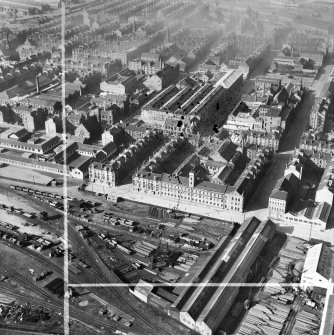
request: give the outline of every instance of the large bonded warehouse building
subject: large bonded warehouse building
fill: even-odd
[[[187,133],[196,132],[197,127],[206,120],[223,123],[227,117],[230,109],[233,102],[237,96],[243,81],[242,73],[237,71],[229,71],[221,73],[212,79],[212,81],[205,83],[198,82],[193,85],[187,85],[182,88],[175,85],[170,85],[161,91],[142,107],[141,112],[141,120],[147,124],[155,128],[168,130],[171,126],[171,123],[180,124],[177,128],[181,128],[183,132]]]
[[[221,86],[214,87],[210,84],[206,84],[195,88],[187,87],[179,90],[175,85],[171,85],[162,91],[145,105],[142,107],[141,118],[145,123],[159,128],[164,126],[166,119],[172,119],[183,120],[184,123],[190,125],[200,119],[203,114],[212,106],[226,97],[226,90]]]
[[[171,308],[171,315],[175,316],[179,314],[179,320],[188,327],[204,335],[209,335],[214,334],[231,307],[239,291],[239,286],[232,284],[244,283],[252,265],[265,245],[274,235],[275,231],[275,224],[269,220],[262,222],[255,217],[247,220],[232,239],[228,237],[222,240],[217,247],[216,251],[204,265],[199,273],[192,280],[193,285],[189,285],[179,296],[173,304]]]

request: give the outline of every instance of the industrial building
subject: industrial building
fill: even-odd
[[[100,87],[101,91],[106,92],[113,95],[119,95],[123,96],[129,93],[131,93],[136,90],[137,85],[137,81],[135,76],[132,71],[126,69],[107,79],[107,80],[100,83]]]
[[[204,335],[210,335],[214,333],[230,309],[239,290],[238,286],[230,286],[231,283],[244,283],[247,277],[250,268],[264,246],[274,235],[275,231],[275,226],[270,220],[261,222],[257,217],[253,217],[244,222],[242,226],[235,236],[231,239],[228,237],[221,241],[216,251],[193,280],[194,286],[189,286],[181,293],[172,306],[172,310],[177,311],[181,322],[190,328]],[[196,284],[206,283],[211,285],[196,285]]]
[[[213,111],[219,110],[220,114],[226,113],[228,108],[224,108],[237,97],[237,93],[243,82],[243,74],[235,70],[231,70],[226,72],[220,73],[213,77],[211,81],[202,85],[197,84],[193,85],[186,85],[183,87],[179,85],[171,85],[162,91],[142,107],[141,118],[145,123],[158,127],[162,127],[167,119],[171,119],[182,120],[182,124],[191,130],[204,116],[207,118],[213,117]]]
[[[18,151],[23,151],[29,153],[39,154],[41,155],[46,153],[50,151],[60,144],[60,139],[57,135],[49,138],[35,137],[22,141],[21,140],[8,137],[9,138],[0,138],[0,148],[2,147],[8,149],[12,149]]]
[[[310,248],[307,252],[301,277],[301,288],[305,291],[309,289],[313,290],[314,288],[326,290],[329,286],[330,280],[334,280],[334,273],[333,269],[334,259],[334,253],[332,249],[323,243],[319,243]]]
[[[146,104],[142,107],[141,114],[141,120],[152,126],[154,126],[160,129],[164,126],[167,119],[173,119],[181,121],[185,132],[191,132],[195,126],[200,120],[203,115],[207,113],[210,109],[218,103],[222,102],[226,99],[228,90],[221,86],[214,87],[210,84],[205,84],[203,87],[196,86],[195,88],[187,87],[179,89],[174,85],[169,86],[158,94]],[[211,117],[208,113],[207,117]]]

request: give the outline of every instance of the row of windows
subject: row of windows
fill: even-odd
[[[23,150],[25,150],[35,152],[41,153],[43,152],[42,149],[32,148],[31,148],[27,146],[15,144],[0,143],[0,145],[5,146],[3,147],[17,148]]]
[[[270,199],[270,203],[277,204],[285,205],[285,200]]]
[[[176,186],[172,187],[171,188],[169,184],[163,183],[162,186],[162,190],[166,190],[170,192],[174,191],[175,192],[179,191],[184,192],[188,192],[188,187]],[[222,194],[204,191],[196,189],[194,189],[193,192],[194,195],[198,195],[209,196],[217,198],[222,198]]]
[[[193,190],[193,197],[194,201],[202,201],[203,196],[203,202],[212,204],[212,201],[215,205],[215,203],[222,202],[224,198],[225,198],[223,194],[209,193],[203,191]],[[172,188],[162,187],[161,189],[161,193],[169,196],[178,197],[186,199],[190,199],[190,193],[188,188],[182,188],[186,191],[181,192]],[[157,185],[154,187],[151,181],[146,183],[138,183],[135,181],[132,183],[140,189],[147,189],[152,190],[159,191],[159,186]],[[240,209],[242,199],[239,197],[231,197],[232,203],[231,209],[235,210],[235,206]],[[178,187],[175,188],[179,189]]]
[[[108,179],[113,179],[114,175],[113,173],[109,174],[108,172],[108,174],[104,174],[92,173],[89,170],[89,177],[91,178],[104,180],[105,179],[110,180]]]
[[[218,201],[218,199],[214,199],[210,198],[211,199],[204,199],[206,198],[201,199],[201,197],[197,198],[196,197],[190,198],[192,197],[188,194],[189,195],[183,195],[179,196],[179,195],[174,193],[166,191],[161,191],[161,195],[177,198],[200,203],[205,204],[221,207],[235,211],[242,211],[242,207],[241,204],[234,205],[230,205],[224,204],[223,200]],[[134,182],[134,186],[139,186],[138,190],[142,189],[147,190],[158,192],[159,191],[158,187],[155,188],[151,186],[144,188],[140,187],[140,185],[136,185]]]
[[[25,162],[19,161],[15,161],[11,159],[1,158],[0,161],[1,162],[16,165],[24,166],[29,167],[34,169],[50,171],[50,172],[63,174],[63,171],[55,167],[51,167],[42,165],[36,165],[32,163]]]
[[[315,222],[302,219],[294,218],[288,218],[288,220],[293,221],[304,223],[310,224],[317,225],[321,226],[323,224]]]
[[[273,207],[271,206],[270,208],[271,210],[282,211],[284,212],[284,209],[282,208],[277,207]]]

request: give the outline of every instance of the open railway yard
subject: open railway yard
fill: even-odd
[[[127,334],[130,328],[136,334],[176,334],[181,331],[187,334],[192,334],[190,330],[174,320],[165,317],[157,308],[145,305],[129,292],[136,284],[148,282],[172,286],[176,283],[187,283],[216,249],[219,239],[228,235],[233,236],[238,228],[225,223],[179,212],[171,212],[161,208],[137,205],[138,215],[128,211],[129,203],[121,201],[110,205],[103,198],[95,196],[95,201],[84,192],[83,198],[68,196],[68,219],[70,311],[71,322],[85,329],[84,333],[114,334],[117,330]],[[15,301],[17,308],[23,308],[27,302],[36,306],[42,306],[52,313],[49,322],[40,321],[27,325],[38,330],[44,327],[45,333],[63,312],[64,285],[63,278],[64,255],[63,232],[64,198],[52,188],[47,192],[30,187],[11,185],[0,190],[0,210],[2,217],[0,224],[0,248],[2,252],[11,256],[1,259],[1,282],[2,292]],[[258,257],[251,269],[247,281],[251,283],[268,283],[270,286],[247,287],[241,288],[233,306],[219,328],[229,334],[246,334],[257,329],[269,334],[302,334],[303,330],[316,334],[321,314],[321,302],[313,305],[314,297],[310,297],[291,286],[279,285],[299,282],[308,242],[278,233]],[[171,301],[176,297],[177,291],[158,289],[158,293]],[[8,320],[0,325],[3,329],[21,325],[24,321]],[[128,284],[130,287],[113,287],[109,284]],[[151,320],[160,320],[159,327]],[[13,200],[10,207],[8,200],[9,195]],[[10,262],[15,262],[15,272]],[[94,284],[103,284],[99,288]]]

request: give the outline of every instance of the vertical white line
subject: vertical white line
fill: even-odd
[[[67,143],[66,136],[66,109],[65,98],[66,94],[65,87],[65,23],[66,25],[65,16],[65,1],[61,1],[61,34],[62,38],[61,49],[62,53],[61,57],[62,77],[61,83],[62,87],[62,141],[64,146],[63,155],[63,194],[64,202],[63,200],[64,212],[64,233],[63,237],[64,243],[64,335],[70,335],[69,326],[69,305],[68,286],[69,282],[68,269],[68,214],[67,210],[68,206],[67,191],[67,170],[66,147]]]

